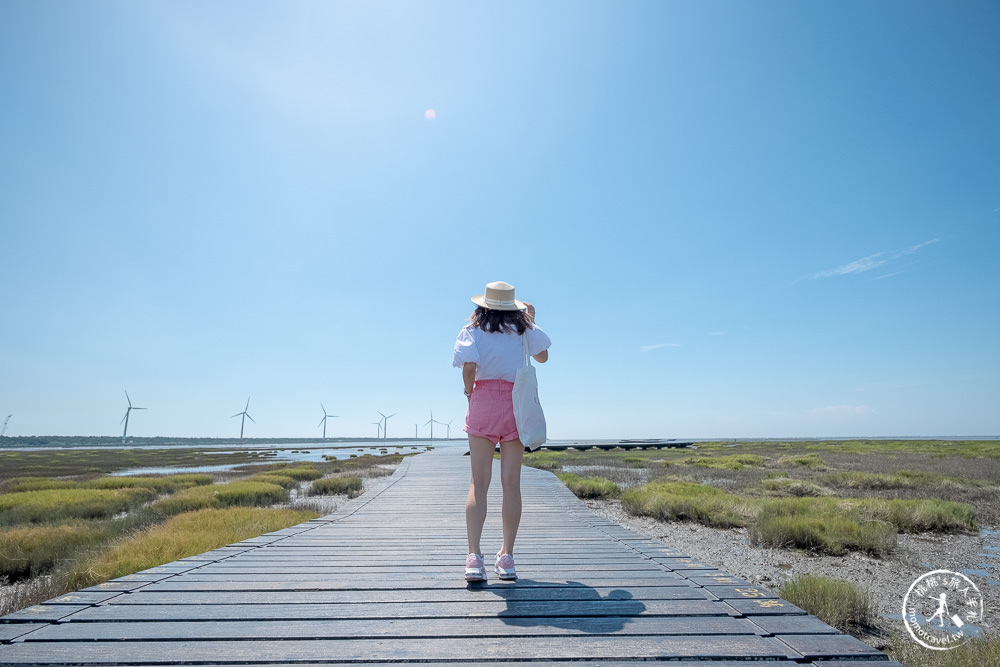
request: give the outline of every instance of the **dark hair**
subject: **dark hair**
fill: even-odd
[[[523,310],[499,310],[489,309],[479,306],[472,314],[469,319],[473,326],[489,333],[498,332],[508,332],[514,330],[521,336],[527,328],[533,328]]]

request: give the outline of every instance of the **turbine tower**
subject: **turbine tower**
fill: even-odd
[[[136,407],[132,406],[131,402],[126,390],[125,392],[127,397],[128,405],[125,415],[121,423],[124,423],[124,427],[122,439],[123,446],[126,442],[126,438],[128,425],[129,415],[133,409],[138,410],[148,409],[147,408],[141,407]]]
[[[248,409],[250,397],[248,395],[248,399],[244,411],[231,416],[232,419],[238,416],[242,416],[241,423],[240,439],[243,440],[243,436],[244,430],[245,419],[249,418],[253,423],[257,423],[253,419],[248,413]]]
[[[323,436],[322,436],[325,441],[326,437],[326,423],[328,418],[337,418],[337,415],[331,415],[326,412],[325,407],[324,408],[321,402],[321,407],[323,410],[324,416],[321,421],[319,425],[322,425],[323,429]]]
[[[394,413],[391,415],[385,415],[379,411],[377,411],[382,417],[382,421],[384,424],[382,431],[382,438],[385,439],[387,438],[387,425],[388,419],[394,416],[399,413]]]
[[[430,439],[433,440],[433,425],[436,423],[440,425],[446,425],[443,423],[438,421],[433,418],[433,412],[434,411],[430,410],[430,420],[423,425],[430,425]]]

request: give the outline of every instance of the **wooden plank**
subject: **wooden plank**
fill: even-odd
[[[782,635],[778,638],[808,659],[815,660],[819,659],[826,660],[835,659],[839,660],[848,657],[865,657],[873,659],[884,659],[885,654],[869,646],[853,636],[842,634],[824,634],[822,635]]]
[[[490,617],[504,614],[528,617],[647,616],[737,616],[729,605],[707,600],[665,600],[539,601],[529,600],[508,602],[496,599],[466,602],[374,603],[315,604],[227,605],[210,604],[193,605],[102,605],[76,610],[73,621],[195,621],[270,620],[377,619]],[[64,613],[56,621],[69,615]]]
[[[52,627],[46,623],[11,623],[0,623],[0,643],[5,643],[16,639],[42,628]]]
[[[757,628],[747,620],[728,617],[647,617],[627,618],[610,616],[585,618],[575,617],[550,617],[540,618],[499,616],[486,618],[451,618],[432,624],[424,619],[363,620],[200,622],[72,622],[55,626],[43,626],[24,638],[25,642],[58,641],[183,640],[196,641],[229,640],[253,637],[254,641],[296,639],[440,638],[554,636],[574,636],[587,634],[665,636],[757,635]]]
[[[514,642],[507,638],[442,638],[401,640],[396,638],[364,640],[196,641],[45,642],[17,643],[1,646],[0,661],[21,664],[127,664],[211,662],[215,664],[238,664],[248,662],[322,661],[334,656],[341,661],[467,661],[471,658],[511,661],[538,658],[552,660],[655,659],[667,656],[680,659],[794,659],[798,657],[777,639],[735,634],[722,641],[716,636],[646,636],[612,637],[583,635],[567,641],[559,637],[526,637]]]
[[[156,591],[144,590],[140,593],[124,595],[113,601],[117,605],[184,605],[207,604],[248,604],[252,605],[321,603],[450,602],[471,600],[473,596],[483,598],[478,593],[467,588],[437,589],[396,589],[260,591]],[[709,599],[702,589],[685,586],[655,586],[629,588],[568,586],[552,587],[524,587],[516,586],[497,586],[489,590],[489,594],[504,600],[522,601],[529,600],[547,600],[578,601],[598,599],[672,600],[694,599],[699,600]]]
[[[818,634],[840,634],[840,632],[812,615],[754,615],[747,618],[757,627],[763,635]]]

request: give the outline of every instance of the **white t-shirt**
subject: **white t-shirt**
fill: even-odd
[[[476,380],[495,379],[514,381],[517,369],[521,367],[523,362],[523,353],[521,337],[515,330],[510,332],[487,332],[470,324],[460,331],[454,347],[453,366],[461,368],[466,361],[477,364]],[[529,353],[532,357],[549,348],[551,344],[550,338],[540,329],[536,327],[525,330]]]

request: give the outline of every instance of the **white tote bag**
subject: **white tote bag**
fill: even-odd
[[[538,396],[538,390],[536,370],[530,361],[528,350],[527,337],[526,333],[521,335],[523,351],[523,364],[517,371],[512,392],[513,408],[515,420],[521,442],[527,447],[533,451],[546,442],[546,427],[544,414]]]

